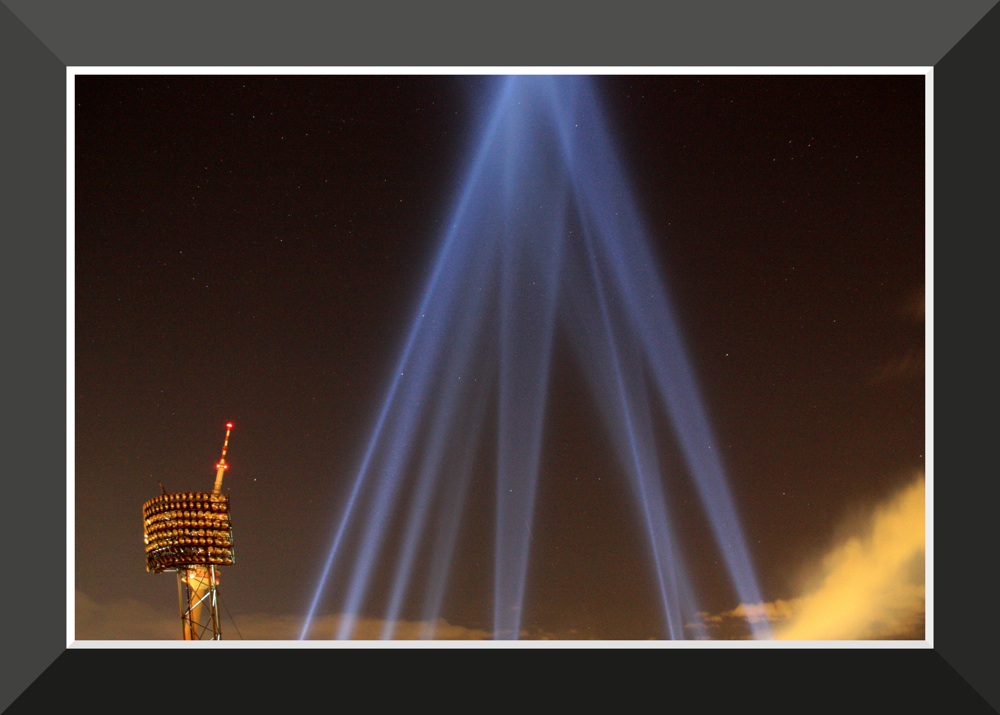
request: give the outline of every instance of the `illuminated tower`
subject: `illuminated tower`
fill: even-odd
[[[228,466],[225,459],[232,423],[227,423],[225,438],[212,492],[164,493],[146,502],[142,507],[147,571],[154,573],[173,570],[177,572],[178,590],[183,640],[221,640],[221,627],[217,606],[218,567],[235,563],[228,496],[221,492],[223,476]]]

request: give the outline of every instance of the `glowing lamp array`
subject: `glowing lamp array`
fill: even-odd
[[[170,569],[199,565],[222,565],[235,563],[228,495],[204,492],[184,492],[163,494],[147,501],[142,507],[147,571],[157,573]]]

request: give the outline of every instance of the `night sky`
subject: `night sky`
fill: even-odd
[[[75,79],[75,282],[73,366],[76,633],[79,640],[179,638],[175,577],[145,572],[140,506],[162,491],[210,491],[228,422],[233,421],[224,489],[231,497],[237,564],[223,568],[220,589],[225,639],[296,639],[329,544],[466,170],[495,79],[490,75],[77,75]],[[922,548],[891,564],[877,552],[900,531],[880,526],[901,493],[922,484],[925,462],[925,79],[923,75],[649,75],[594,77],[694,368],[771,620],[778,626],[817,604],[825,587],[874,581],[876,595],[841,591],[837,603],[864,616],[836,638],[924,638]],[[643,640],[664,638],[640,528],[578,367],[556,339],[522,638]],[[672,498],[685,505],[677,519],[712,638],[744,637],[731,613],[740,605],[720,568],[697,498],[682,479],[671,479]],[[442,639],[490,638],[490,595],[472,565],[492,562],[490,500],[471,503]],[[667,449],[664,464],[684,470]]]

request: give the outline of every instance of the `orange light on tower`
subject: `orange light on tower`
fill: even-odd
[[[218,464],[215,485],[212,492],[164,493],[146,502],[142,507],[147,572],[157,573],[172,570],[177,572],[183,640],[221,640],[221,629],[217,608],[218,567],[235,563],[228,494],[221,493],[222,477],[228,467],[225,458],[232,422],[226,424],[226,434],[221,458]]]

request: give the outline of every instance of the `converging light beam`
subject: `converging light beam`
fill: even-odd
[[[742,604],[762,602],[752,562],[676,320],[590,77],[531,75],[499,78],[492,108],[485,121],[456,204],[339,518],[299,638],[309,637],[313,618],[321,607],[339,614],[333,639],[354,639],[359,617],[382,619],[381,639],[391,639],[405,613],[416,613],[425,626],[420,637],[431,638],[441,617],[470,490],[489,478],[493,485],[492,634],[498,641],[523,638],[522,622],[556,331],[567,334],[614,447],[648,543],[649,562],[658,586],[666,640],[682,639],[699,618],[698,602],[675,531],[660,456],[664,437],[658,434],[656,410],[665,410],[736,594]],[[754,638],[771,638],[766,624],[750,622]]]

